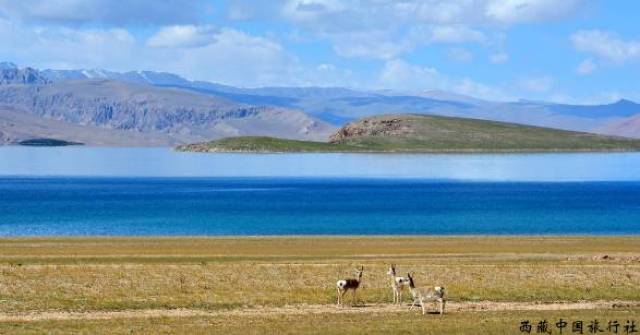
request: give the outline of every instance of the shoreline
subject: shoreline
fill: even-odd
[[[343,151],[302,151],[232,150],[195,150],[181,149],[181,147],[192,145],[193,144],[167,145],[134,145],[130,146],[120,145],[95,145],[91,144],[73,145],[47,146],[23,145],[11,143],[7,144],[0,144],[0,149],[5,148],[18,148],[44,150],[49,149],[77,149],[81,150],[100,149],[164,149],[179,153],[198,154],[227,154],[242,155],[246,154],[269,155],[327,154],[380,155],[449,155],[486,155],[555,154],[573,154],[596,153],[606,154],[609,153],[640,153],[640,148],[589,149],[577,149],[573,150],[563,149],[501,149],[495,150],[477,149],[461,150],[457,149],[445,150],[391,150],[387,151],[369,150]]]
[[[593,239],[615,241],[637,241],[640,252],[640,232],[633,234],[614,234],[610,235],[594,234],[523,234],[513,235],[485,234],[429,235],[425,234],[403,235],[373,235],[369,234],[349,235],[316,235],[312,234],[286,235],[24,235],[0,236],[0,246],[4,243],[22,243],[31,241],[38,242],[82,242],[86,241],[99,242],[125,242],[130,241],[153,242],[188,242],[199,241],[204,242],[227,241],[238,241],[243,243],[260,242],[295,241],[323,241],[328,242],[333,241],[338,242],[361,241],[366,240],[371,243],[414,241],[433,242],[480,242],[491,240],[506,242],[521,241],[554,242],[563,241],[588,241]]]
[[[339,240],[358,239],[387,239],[391,240],[395,239],[399,240],[406,239],[432,239],[436,240],[449,239],[514,239],[577,239],[581,240],[595,237],[609,239],[640,239],[640,232],[633,234],[613,234],[609,235],[595,234],[477,234],[399,234],[395,235],[359,234],[350,235],[346,234],[305,234],[285,235],[281,234],[267,235],[155,235],[30,235],[0,236],[0,241],[15,240],[44,240],[48,239],[57,240],[62,240],[66,239],[71,240],[93,239],[116,240],[134,240],[138,239],[143,240],[153,239],[164,240],[185,240],[192,239],[213,240],[217,239],[224,240],[242,240],[293,239],[324,239],[328,240],[333,239]]]
[[[303,151],[251,150],[216,149],[194,149],[182,148],[182,145],[173,148],[174,151],[184,153],[221,154],[257,154],[268,155],[272,154],[276,155],[293,154],[369,154],[382,155],[386,154],[393,155],[409,154],[420,155],[445,155],[449,154],[453,155],[457,154],[462,155],[487,154],[541,154],[556,153],[560,154],[581,153],[629,153],[640,152],[639,148],[633,149],[624,148],[608,149],[577,149],[573,150],[563,149],[511,149],[497,150],[475,149],[463,150],[459,149],[427,150],[390,150],[386,151],[372,150],[363,150],[325,151]]]

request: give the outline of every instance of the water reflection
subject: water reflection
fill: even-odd
[[[135,176],[158,177],[351,177],[376,178],[411,178],[506,181],[617,181],[640,180],[640,153],[560,153],[538,154],[212,154],[175,152],[170,148],[127,148],[71,147],[39,148],[27,147],[0,147],[0,175],[39,176]]]

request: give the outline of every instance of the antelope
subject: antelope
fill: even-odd
[[[432,288],[422,289],[416,288],[414,283],[413,278],[409,272],[406,277],[409,279],[409,285],[413,299],[413,303],[409,310],[412,310],[417,303],[419,303],[422,309],[422,315],[426,314],[426,309],[425,302],[431,301],[439,303],[439,309],[440,315],[443,315],[446,301],[445,296],[445,288],[438,286]]]
[[[359,270],[355,270],[358,277],[359,278],[355,279],[351,278],[338,280],[336,284],[337,286],[337,305],[340,306],[342,305],[344,295],[348,290],[352,290],[353,292],[352,305],[355,301],[356,297],[356,291],[362,282],[363,268],[362,265]]]
[[[391,276],[392,281],[391,285],[393,292],[394,296],[393,298],[393,302],[399,304],[401,303],[402,296],[402,292],[409,284],[409,278],[407,277],[397,276],[396,273],[395,264],[391,264],[388,270],[387,274]]]

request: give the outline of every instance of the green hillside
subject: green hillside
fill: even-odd
[[[640,140],[522,125],[473,119],[422,115],[404,114],[379,116],[361,119],[348,124],[341,128],[330,138],[330,142],[318,142],[302,141],[264,137],[235,137],[200,143],[179,146],[177,150],[203,152],[550,152],[561,151],[565,152],[580,151],[640,151]]]

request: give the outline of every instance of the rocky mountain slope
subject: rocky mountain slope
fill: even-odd
[[[627,118],[640,114],[640,105],[628,100],[621,100],[615,103],[599,105],[579,105],[559,104],[535,101],[498,102],[488,101],[442,91],[428,91],[421,93],[410,93],[394,91],[361,91],[335,87],[284,87],[240,88],[200,81],[190,81],[170,73],[143,71],[120,73],[101,70],[49,70],[44,72],[49,80],[58,80],[64,78],[107,78],[159,86],[171,86],[222,97],[238,102],[255,105],[275,106],[300,110],[312,116],[337,126],[356,119],[368,116],[392,113],[414,113],[473,118],[509,122],[570,130],[594,132],[613,135],[622,135],[640,138],[640,131],[633,127],[624,129],[614,126]]]
[[[81,125],[42,117],[32,114],[0,107],[0,144],[15,144],[24,140],[39,138],[61,139],[69,141],[102,146],[165,146],[177,142],[167,134],[157,133],[146,134],[133,131],[103,128],[95,126]]]
[[[6,62],[0,62],[0,85],[13,84],[45,84],[50,82],[48,78],[40,73],[39,71],[29,67],[21,69],[14,64]]]
[[[638,134],[640,134],[640,114],[638,114],[630,117],[621,119],[617,121],[606,124],[599,128],[598,132],[606,134],[615,134],[619,136],[634,137],[639,137]]]
[[[32,73],[31,70],[10,68],[0,71],[4,78],[15,78],[0,85],[0,143],[11,143],[34,137],[49,137],[97,145],[170,145],[230,136],[253,135],[276,136],[299,139],[324,139],[334,128],[299,111],[278,107],[249,105],[214,96],[183,89],[139,84],[131,82],[102,79],[85,79],[52,81],[33,78],[44,78],[37,70],[33,76],[16,76],[15,73]]]

